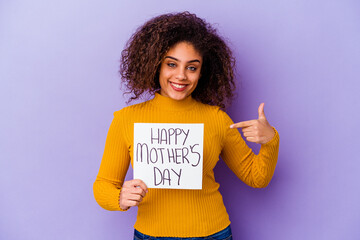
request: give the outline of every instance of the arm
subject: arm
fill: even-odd
[[[124,136],[127,132],[124,132],[124,122],[123,118],[119,112],[114,112],[114,118],[109,129],[106,140],[105,147],[100,167],[97,177],[93,185],[94,196],[98,204],[105,209],[114,211],[115,210],[124,211],[120,207],[119,203],[121,188],[130,163],[130,159],[128,147],[125,142]]]
[[[237,129],[229,128],[234,123],[227,114],[223,112],[224,124],[224,128],[223,147],[221,155],[222,158],[229,167],[243,182],[252,187],[259,188],[267,187],[274,173],[278,157],[279,143],[279,135],[275,128],[271,127],[273,131],[273,137],[261,144],[261,148],[259,154],[255,155],[252,150],[248,147]]]

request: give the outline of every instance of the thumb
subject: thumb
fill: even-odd
[[[265,116],[264,109],[264,105],[266,104],[262,103],[261,103],[258,109],[258,111],[259,119],[263,118],[267,118]]]

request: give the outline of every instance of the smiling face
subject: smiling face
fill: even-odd
[[[200,75],[202,63],[202,57],[198,51],[194,48],[192,44],[185,42],[180,42],[173,46],[166,54],[162,62],[160,67],[159,80],[161,89],[160,94],[175,100],[183,100],[192,93],[195,89],[197,85]]]

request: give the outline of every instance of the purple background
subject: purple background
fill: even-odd
[[[119,58],[124,45],[136,28],[149,18],[165,12],[188,10],[214,24],[229,41],[237,59],[238,73],[242,80],[238,80],[237,98],[228,111],[235,122],[257,118],[258,105],[265,101],[265,113],[270,123],[278,129],[281,139],[279,159],[273,180],[266,189],[252,189],[244,184],[220,161],[215,170],[232,223],[234,239],[257,240],[344,239],[351,240],[360,239],[359,223],[360,219],[359,137],[360,43],[360,1],[284,1],[101,1],[44,1],[0,1],[0,109],[1,113],[0,146],[0,239],[63,239],[131,239],[136,215],[136,207],[125,213],[104,211],[94,200],[92,188],[100,164],[107,132],[114,112],[125,106],[118,73]],[[256,153],[260,146],[251,144]],[[132,177],[130,170],[127,179]]]

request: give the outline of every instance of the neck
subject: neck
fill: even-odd
[[[157,92],[156,91],[155,96],[152,100],[152,104],[161,109],[167,111],[185,111],[191,109],[196,102],[190,95],[184,99],[180,100],[176,100],[169,97],[164,96]]]

